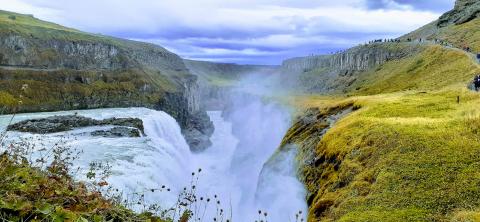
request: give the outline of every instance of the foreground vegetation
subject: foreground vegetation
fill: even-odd
[[[45,156],[38,159],[33,163],[27,158],[32,155],[32,150],[27,147],[33,146],[29,141],[16,144],[10,144],[6,147],[2,144],[3,152],[0,156],[0,220],[5,221],[147,221],[163,221],[157,218],[146,215],[139,215],[121,205],[115,198],[105,198],[99,190],[86,183],[73,181],[70,170],[72,158],[75,159],[73,150],[64,148],[61,144],[57,144],[50,150],[52,161],[49,165],[44,162],[49,157]],[[104,187],[105,182],[99,184]]]

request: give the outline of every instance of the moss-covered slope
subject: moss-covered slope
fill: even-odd
[[[478,221],[480,217],[480,173],[478,169],[480,161],[480,113],[479,109],[480,94],[467,88],[476,73],[480,72],[478,63],[471,53],[455,48],[426,43],[418,45],[420,50],[403,57],[390,60],[352,75],[353,81],[343,89],[343,93],[336,92],[320,95],[300,95],[292,98],[292,104],[308,111],[300,115],[284,138],[282,149],[296,147],[299,151],[298,161],[300,178],[304,181],[308,191],[309,221]],[[476,23],[477,18],[466,23],[444,27],[444,31],[429,30],[436,34],[460,28],[464,31],[463,37],[473,35],[478,31],[478,27],[470,26]],[[328,117],[348,108],[355,110],[328,129]],[[459,35],[460,31],[451,31],[453,37]]]

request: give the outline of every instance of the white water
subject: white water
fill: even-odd
[[[93,127],[78,129],[65,133],[59,133],[42,136],[25,133],[8,132],[9,140],[34,137],[39,138],[46,144],[57,143],[64,135],[70,135],[66,141],[69,146],[82,149],[84,152],[75,164],[86,170],[91,161],[107,161],[112,165],[113,175],[107,180],[111,185],[123,191],[125,195],[150,189],[159,188],[164,185],[172,189],[171,192],[156,192],[145,195],[147,203],[157,203],[166,208],[174,204],[181,189],[190,184],[192,171],[202,168],[197,190],[199,196],[212,197],[217,194],[228,216],[232,208],[233,221],[255,221],[258,217],[257,210],[268,211],[268,221],[280,222],[285,221],[294,221],[295,213],[301,210],[305,211],[305,192],[301,183],[295,178],[294,161],[295,153],[287,153],[274,157],[275,160],[264,166],[277,148],[289,124],[289,114],[275,105],[265,104],[258,99],[250,97],[236,97],[233,111],[226,114],[226,120],[222,117],[222,113],[218,111],[208,112],[215,126],[215,131],[212,137],[213,146],[199,154],[191,153],[175,120],[163,112],[140,108],[116,109],[103,109],[75,111],[80,115],[98,119],[114,117],[140,117],[144,122],[146,137],[138,138],[114,138],[92,137],[82,133],[98,129]],[[74,111],[64,112],[25,114],[16,116],[13,121],[57,115],[73,114]],[[8,124],[9,116],[0,116],[0,129]],[[216,209],[210,209],[207,217],[212,217]],[[77,175],[78,179],[85,179],[84,173]],[[212,218],[205,218],[206,222]]]

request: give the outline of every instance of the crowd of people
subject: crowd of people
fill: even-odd
[[[410,38],[402,39],[396,38],[398,39],[375,39],[367,42],[365,45],[380,43],[393,43],[408,42],[429,43],[438,44],[447,47],[454,47],[452,44],[446,41],[438,39],[424,39],[420,38],[418,39],[414,39]],[[480,74],[475,76],[472,85],[475,91],[480,91]],[[467,52],[473,53],[472,52],[472,48],[468,46],[462,46],[461,49]],[[335,52],[331,52],[331,54],[338,54],[346,52],[348,50],[342,50]],[[480,62],[480,54],[477,54],[476,57],[479,62]],[[314,56],[313,54],[310,56]]]
[[[408,38],[403,40],[404,41],[409,42],[430,43],[437,44],[448,47],[455,47],[450,43],[448,42],[443,40],[435,39],[429,40],[420,38],[418,39],[414,39]],[[370,44],[380,43],[397,42],[401,42],[401,40],[399,39],[384,39],[386,40],[381,39],[377,39],[368,42],[367,45]],[[472,85],[475,91],[480,91],[480,74],[475,76]],[[467,52],[472,53],[473,51],[471,47],[467,45],[465,45],[461,47],[461,49]],[[476,58],[480,63],[480,54],[476,54]]]

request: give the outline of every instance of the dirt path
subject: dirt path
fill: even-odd
[[[62,69],[58,68],[51,69],[45,68],[33,68],[29,67],[15,66],[8,66],[0,65],[0,69],[11,70],[18,70],[35,71],[43,71],[47,72],[54,71],[58,71]]]

